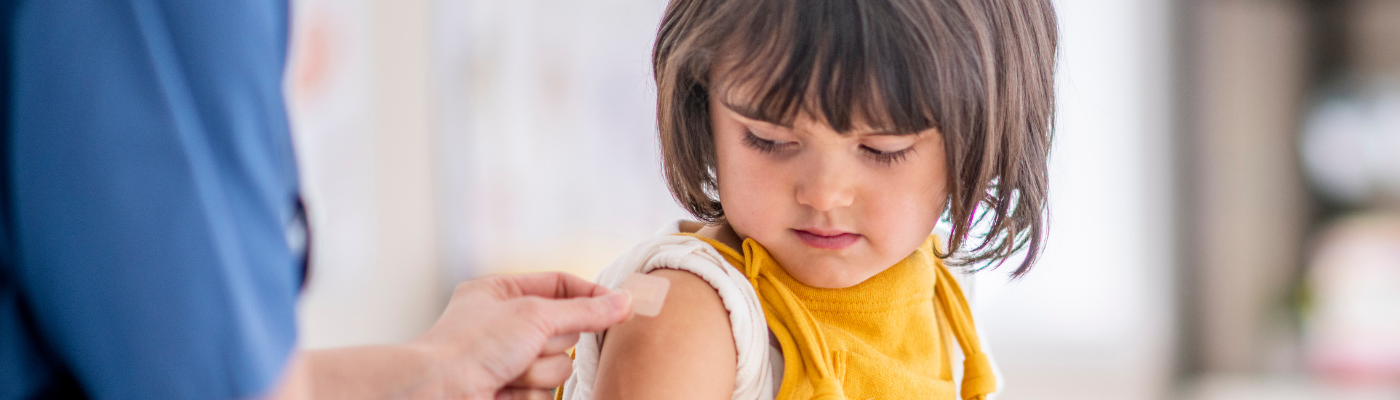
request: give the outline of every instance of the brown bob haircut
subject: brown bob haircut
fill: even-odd
[[[1058,28],[1051,0],[672,0],[665,11],[653,50],[653,64],[658,93],[658,118],[665,173],[671,193],[695,217],[712,224],[725,219],[717,193],[715,145],[710,123],[709,96],[742,85],[747,108],[766,121],[788,126],[801,112],[823,121],[839,132],[849,132],[857,122],[875,129],[912,134],[935,127],[942,133],[947,156],[949,197],[946,210],[954,226],[946,253],[938,255],[959,266],[1003,261],[1023,249],[1027,257],[1011,275],[1019,277],[1028,271],[1041,251],[1046,227],[1047,164],[1054,118],[1054,70]]]

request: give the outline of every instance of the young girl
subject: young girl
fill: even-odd
[[[1051,134],[1056,23],[1050,0],[671,0],[661,24],[653,56],[658,92],[658,115],[665,171],[672,194],[702,223],[680,222],[626,253],[599,275],[599,283],[616,288],[629,273],[641,272],[669,279],[672,288],[658,317],[639,317],[601,333],[583,335],[576,349],[575,373],[559,394],[563,399],[983,399],[996,389],[996,378],[979,346],[967,304],[943,260],[964,264],[1002,260],[1023,249],[1027,256],[1012,275],[1026,274],[1041,247],[1046,193],[1046,160]],[[950,353],[955,344],[966,357],[960,390],[953,381]],[[953,221],[947,239],[929,236],[944,213]],[[970,235],[973,225],[990,227],[986,234]]]

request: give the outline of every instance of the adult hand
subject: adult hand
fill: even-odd
[[[631,315],[631,298],[564,273],[490,276],[459,284],[442,316],[430,330],[411,343],[375,345],[302,351],[292,358],[280,384],[267,398],[275,400],[342,399],[550,399],[548,390],[563,383],[572,371],[572,363],[565,352],[577,342],[580,332],[599,331],[623,321]]]
[[[566,351],[577,343],[580,333],[600,331],[625,320],[631,315],[630,297],[625,293],[612,291],[564,272],[519,275],[500,275],[481,278],[459,284],[440,320],[412,344],[436,355],[446,398],[487,399],[550,399],[548,389],[561,385],[572,372],[572,363]]]

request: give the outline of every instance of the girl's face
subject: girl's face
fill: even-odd
[[[859,128],[842,135],[825,123],[803,113],[789,128],[746,117],[746,113],[712,92],[710,109],[717,156],[719,195],[727,221],[740,239],[752,238],[762,244],[791,276],[810,286],[829,288],[852,287],[909,256],[932,232],[947,198],[945,153],[941,134],[935,128],[905,136]]]

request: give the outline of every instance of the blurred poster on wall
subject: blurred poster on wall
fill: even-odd
[[[302,194],[307,207],[313,239],[310,280],[300,306],[302,344],[315,347],[356,342],[354,335],[344,335],[346,324],[355,320],[351,306],[370,283],[370,274],[376,258],[373,133],[371,129],[372,107],[367,3],[363,0],[298,0],[292,2],[293,28],[285,88],[301,182]]]
[[[434,30],[434,70],[439,109],[442,235],[445,258],[454,281],[490,273],[563,270],[588,278],[636,242],[650,235],[666,222],[684,216],[667,191],[661,173],[655,125],[655,95],[650,72],[650,45],[666,2],[651,0],[546,1],[441,0],[436,3]]]

